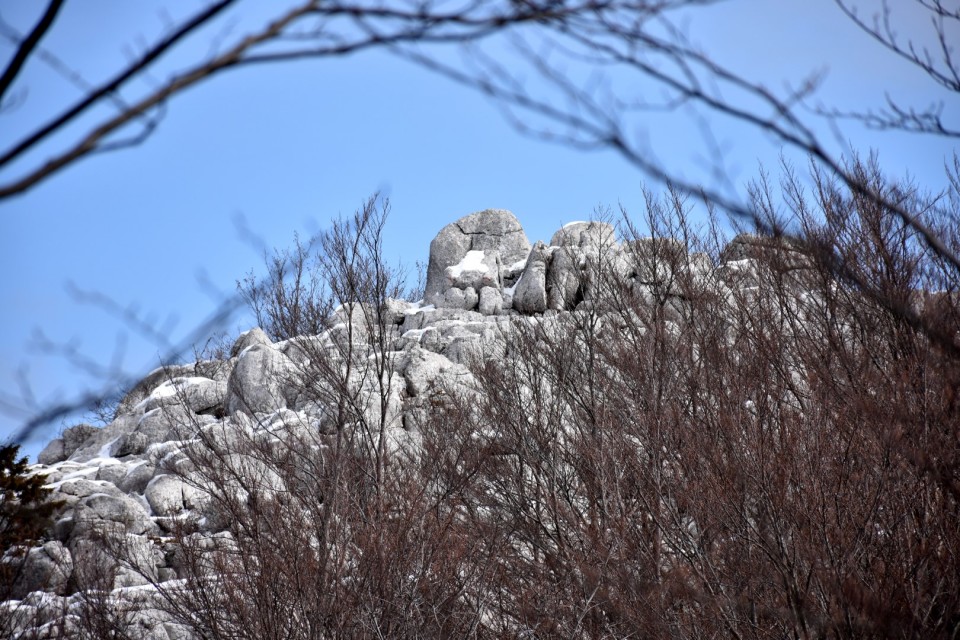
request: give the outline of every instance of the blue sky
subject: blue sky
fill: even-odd
[[[391,261],[426,261],[429,242],[442,226],[468,213],[490,207],[511,209],[532,239],[547,239],[562,223],[589,217],[597,207],[619,205],[640,214],[645,177],[612,152],[583,152],[521,136],[489,99],[379,51],[345,58],[252,68],[225,74],[172,100],[158,132],[138,148],[90,158],[60,173],[27,194],[0,203],[0,301],[0,390],[19,396],[24,374],[38,405],[68,398],[100,382],[63,359],[37,349],[36,330],[58,343],[69,342],[92,360],[108,364],[126,340],[119,365],[129,372],[150,370],[157,364],[157,346],[138,338],[102,308],[78,303],[65,286],[69,281],[156,319],[172,337],[181,337],[216,307],[218,301],[199,281],[204,279],[228,295],[245,272],[262,267],[260,251],[240,238],[234,222],[239,215],[267,247],[287,247],[296,231],[306,235],[325,226],[334,215],[351,213],[375,190],[388,195],[393,205],[386,245]],[[882,101],[886,90],[921,107],[949,96],[852,27],[829,0],[733,0],[689,13],[688,33],[717,59],[776,89],[819,69],[828,72],[818,98],[851,110]],[[67,6],[44,45],[95,82],[120,66],[140,38],[153,39],[163,26],[156,10],[163,6],[175,17],[202,4],[195,1],[126,3],[92,0]],[[943,140],[898,134],[878,134],[847,125],[833,144],[848,143],[861,150],[877,149],[882,165],[893,175],[908,173],[933,190],[944,186],[943,162],[954,150]],[[685,110],[646,118],[635,129],[659,163],[692,178],[705,179],[699,168],[709,151],[690,112]],[[0,146],[80,94],[36,61],[21,74],[19,107],[0,113]],[[758,162],[774,168],[782,148],[764,135],[711,121],[737,186],[754,176]],[[0,9],[4,22],[25,31],[36,17],[36,0],[7,0]],[[273,4],[254,2],[239,13],[238,32]],[[21,424],[24,415],[0,413],[0,438],[7,437]],[[31,453],[76,418],[52,428],[24,448]],[[905,35],[920,27],[920,14],[899,15]],[[234,334],[249,327],[249,317],[239,316],[226,329]],[[188,57],[209,46],[209,39],[177,55]],[[618,90],[630,90],[632,78],[618,79]],[[10,44],[0,43],[0,59],[10,55]]]

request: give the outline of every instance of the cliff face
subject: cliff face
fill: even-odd
[[[739,235],[715,260],[672,238],[634,238],[620,243],[611,225],[591,221],[570,224],[532,247],[515,216],[504,210],[485,210],[446,226],[432,242],[424,301],[390,300],[347,301],[331,315],[326,332],[273,343],[259,328],[239,336],[228,359],[157,369],[127,394],[109,426],[68,428],[41,453],[33,473],[44,475],[64,505],[47,542],[5,562],[20,569],[3,613],[9,637],[73,637],[86,624],[111,624],[122,634],[137,638],[264,637],[269,629],[299,637],[373,634],[363,621],[350,628],[336,615],[392,616],[421,626],[393,628],[398,635],[495,634],[522,631],[520,596],[505,587],[517,566],[549,573],[572,548],[584,554],[602,541],[637,544],[641,529],[651,538],[626,555],[655,553],[654,572],[677,571],[711,515],[698,515],[693,494],[710,492],[737,466],[726,446],[749,439],[762,406],[777,405],[777,420],[798,420],[813,393],[808,362],[810,331],[833,284],[817,278],[811,261],[790,245]],[[706,452],[690,449],[690,439],[711,438],[712,417],[731,411],[743,421],[743,431]],[[404,609],[429,600],[449,608],[436,627],[422,611]],[[610,587],[605,587],[609,620],[619,616]],[[682,415],[687,422],[666,436],[663,424]],[[591,580],[578,563],[576,580]],[[675,522],[646,525],[668,514]],[[388,608],[384,588],[399,600]]]

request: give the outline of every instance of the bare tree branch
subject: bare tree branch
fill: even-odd
[[[3,105],[4,98],[26,62],[36,48],[42,38],[50,28],[63,4],[63,0],[50,0],[40,19],[30,33],[19,45],[16,51],[0,76],[0,105]]]
[[[112,78],[85,96],[77,103],[2,154],[0,158],[0,167],[5,166],[42,141],[74,120],[103,98],[116,92],[127,82],[179,42],[203,26],[235,2],[237,0],[221,0],[195,15],[183,23],[179,28],[156,44],[139,59]],[[130,116],[121,119],[126,122],[141,114],[143,109],[138,110],[134,107]],[[66,161],[49,161],[48,166],[59,168],[67,162]],[[83,154],[72,152],[67,154],[74,159]],[[22,191],[24,187],[11,192],[16,193]],[[52,168],[47,172],[56,170]]]

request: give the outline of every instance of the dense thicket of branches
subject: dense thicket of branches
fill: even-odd
[[[21,193],[92,153],[138,144],[154,130],[168,98],[224,70],[262,62],[337,55],[382,45],[518,109],[520,128],[577,146],[612,148],[647,174],[677,186],[663,198],[650,195],[642,222],[622,221],[628,252],[600,251],[585,278],[590,300],[572,314],[516,321],[499,347],[477,355],[470,378],[438,390],[418,418],[414,436],[401,435],[391,401],[399,392],[384,305],[399,289],[380,252],[384,218],[372,204],[320,242],[319,289],[290,287],[285,266],[310,262],[303,246],[273,262],[266,286],[247,289],[276,338],[311,333],[335,313],[340,329],[298,342],[303,368],[287,381],[319,408],[311,420],[210,428],[181,425],[192,444],[168,464],[204,497],[204,521],[181,520],[162,545],[177,560],[178,580],[161,581],[127,538],[105,536],[102,551],[152,581],[165,609],[199,638],[442,637],[704,637],[770,638],[955,637],[960,633],[960,414],[958,171],[949,192],[935,197],[886,179],[872,162],[844,162],[828,151],[803,105],[817,83],[781,95],[706,56],[670,27],[675,14],[700,2],[464,3],[451,13],[440,3],[304,2],[218,52],[121,99],[158,59],[237,3],[213,2],[177,26],[116,74],[0,153],[1,198]],[[719,270],[723,241],[715,225],[692,225],[690,195],[700,187],[651,162],[630,124],[636,113],[683,103],[756,128],[813,158],[812,187],[786,169],[778,186],[762,177],[744,201],[711,184],[703,192],[706,201],[780,235],[730,246]],[[887,49],[953,94],[959,89],[950,38],[960,15],[937,0],[911,3],[932,18],[932,44],[898,41],[886,3],[875,24],[839,0],[841,9]],[[473,41],[520,27],[518,52],[554,92],[534,95],[499,61],[478,54],[469,70],[442,65],[418,44]],[[608,101],[556,71],[583,56],[663,89],[663,102]],[[876,128],[953,138],[959,133],[936,106],[924,111],[893,102],[863,113],[819,112],[838,122],[851,117]],[[123,637],[125,616],[94,572],[72,585],[88,596],[77,618],[81,637]],[[31,31],[20,37],[0,76],[0,101],[9,93],[64,3],[54,1]],[[48,157],[31,163],[45,141],[104,103],[114,110]]]
[[[894,213],[817,173],[809,191],[788,170],[778,188],[762,179],[752,189],[757,214],[802,228],[809,242],[757,236],[727,244],[713,226],[692,224],[689,201],[678,192],[649,196],[642,220],[623,219],[624,250],[601,249],[585,275],[588,298],[574,313],[516,319],[504,341],[475,356],[471,377],[438,388],[411,438],[388,407],[401,382],[390,374],[394,353],[382,312],[391,275],[374,251],[384,221],[371,206],[328,238],[323,258],[355,307],[339,310],[340,328],[298,343],[309,365],[295,376],[301,391],[327,409],[308,425],[290,416],[274,423],[184,429],[196,440],[171,467],[210,497],[205,512],[224,533],[199,536],[212,522],[183,519],[166,547],[180,559],[178,581],[155,584],[166,609],[200,638],[437,637],[949,638],[960,632],[960,419],[960,362],[946,337],[960,331],[956,272]],[[886,196],[917,212],[955,248],[958,228],[955,202],[930,199],[900,183]],[[860,162],[849,168],[869,181],[881,178],[875,165]],[[114,556],[136,567],[136,558],[114,544]],[[822,257],[841,256],[840,273]]]

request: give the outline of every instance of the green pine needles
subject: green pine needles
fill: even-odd
[[[19,445],[7,445],[0,448],[0,554],[14,546],[29,544],[44,537],[52,522],[52,516],[61,503],[57,501],[48,500],[51,489],[43,487],[46,479],[42,476],[34,476],[29,473],[27,457],[17,458],[19,451]]]

